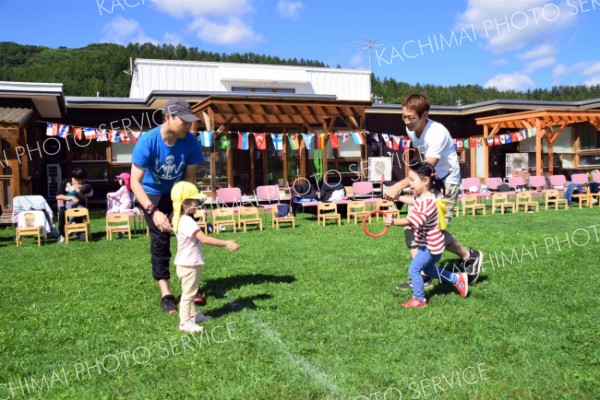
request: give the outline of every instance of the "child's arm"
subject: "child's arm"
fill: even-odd
[[[392,216],[388,216],[385,218],[385,222],[386,226],[406,226],[410,225],[409,219],[405,218],[393,218]]]
[[[219,239],[206,235],[202,230],[198,230],[195,235],[198,240],[204,244],[215,246],[227,247],[231,251],[236,251],[239,249],[239,245],[235,241],[231,240],[227,240],[227,241]]]

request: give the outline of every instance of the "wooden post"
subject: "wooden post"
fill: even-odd
[[[230,146],[228,150],[227,148],[227,178],[228,186],[229,188],[233,187],[234,182],[233,181],[233,150],[231,147],[231,136],[230,139]]]
[[[543,171],[542,156],[542,150],[543,148],[542,143],[542,139],[545,133],[542,129],[541,124],[541,120],[538,118],[536,118],[536,175],[541,176]]]
[[[483,144],[484,172],[484,177],[485,179],[489,178],[489,149],[487,143],[487,139],[489,135],[489,129],[488,125],[484,125],[484,134],[483,138],[484,142]]]
[[[300,171],[300,177],[307,179],[306,178],[307,172],[306,168],[307,156],[306,151],[306,147],[303,136],[302,139],[300,143],[299,153]]]
[[[256,187],[255,176],[255,162],[254,158],[255,152],[255,146],[254,141],[251,141],[248,137],[249,143],[250,161],[250,165],[251,169],[250,172],[251,190],[254,191]]]
[[[289,140],[286,140],[287,134],[287,128],[284,127],[283,130],[282,142],[283,148],[283,164],[282,179],[285,185],[286,184],[287,184],[288,161],[287,157]]]

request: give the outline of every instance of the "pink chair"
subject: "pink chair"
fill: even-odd
[[[227,207],[231,206],[235,212],[242,206],[242,196],[240,188],[222,188],[217,190],[217,207],[225,206]]]
[[[592,179],[594,183],[596,183],[600,184],[600,173],[595,173],[593,174],[592,175]]]
[[[255,193],[257,204],[266,210],[270,210],[272,208],[277,207],[277,205],[280,201],[280,194],[278,185],[266,185],[264,186],[258,186],[255,191]],[[261,202],[267,202],[267,204],[261,204]]]
[[[563,190],[567,187],[566,186],[567,181],[565,176],[563,175],[553,175],[549,177],[549,182],[551,190],[552,189],[556,189]]]
[[[544,194],[546,191],[546,178],[543,176],[530,176],[529,181],[529,186],[535,190],[531,191],[532,195],[539,194]]]
[[[520,186],[525,186],[527,185],[524,178],[520,176],[516,176],[518,177],[509,177],[508,182],[508,184],[510,188],[515,190]]]
[[[463,195],[468,194],[474,194],[480,198],[489,198],[489,193],[485,193],[481,192],[481,182],[480,178],[476,177],[462,178]],[[475,192],[470,190],[474,188],[478,188]],[[462,201],[462,196],[461,199]]]
[[[359,198],[363,200],[367,204],[371,204],[376,203],[379,199],[374,197],[374,191],[372,182],[368,181],[362,181],[358,182],[354,182],[352,186],[353,194],[353,200],[359,199]]]
[[[587,185],[589,182],[588,175],[584,173],[579,173],[581,174],[575,174],[571,175],[571,179],[572,183],[584,185]]]
[[[489,177],[486,182],[486,185],[489,191],[497,191],[499,186],[503,184],[503,182],[502,178],[496,177]]]

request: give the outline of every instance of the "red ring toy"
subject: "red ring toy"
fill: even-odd
[[[376,214],[381,215],[384,219],[388,216],[387,215],[384,211],[380,210],[373,210],[367,215],[363,218],[362,225],[362,229],[365,234],[370,237],[374,238],[378,238],[383,236],[388,232],[389,228],[389,226],[385,226],[385,227],[381,232],[377,233],[371,233],[371,232],[367,230],[367,225],[366,227],[367,222],[372,216]]]

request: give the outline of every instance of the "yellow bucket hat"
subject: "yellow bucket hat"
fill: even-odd
[[[207,196],[199,191],[197,187],[193,184],[189,182],[185,181],[181,181],[176,183],[173,187],[171,191],[171,199],[173,203],[173,223],[172,223],[174,232],[177,232],[178,228],[178,222],[179,222],[182,204],[184,200],[191,199],[201,200],[206,198]]]

